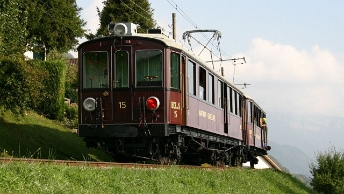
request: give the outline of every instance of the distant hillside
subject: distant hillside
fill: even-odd
[[[319,151],[323,152],[330,147],[335,147],[339,149],[344,149],[344,143],[343,139],[344,135],[344,118],[340,117],[335,117],[320,115],[298,115],[296,114],[292,115],[284,113],[276,112],[270,112],[268,116],[269,133],[269,137],[271,141],[275,142],[281,145],[289,145],[294,146],[300,149],[306,153],[308,157],[314,158]]]
[[[282,166],[288,169],[289,173],[294,174],[302,174],[308,177],[311,177],[309,165],[312,161],[312,158],[308,157],[302,150],[296,147],[288,145],[280,145],[272,141],[271,140],[269,144],[272,148],[269,152],[268,154],[278,161]]]
[[[340,117],[334,117],[319,115],[300,115],[294,114],[294,115],[278,112],[269,112],[268,116],[269,142],[272,148],[269,154],[275,158],[293,174],[301,174],[310,177],[311,175],[309,171],[309,164],[316,162],[316,155],[320,152],[324,152],[330,147],[334,147],[340,149],[344,149],[344,141],[342,140],[344,136],[344,118]]]
[[[45,118],[35,113],[29,112],[24,116],[16,116],[9,112],[4,112],[0,109],[0,156],[26,157],[29,158],[54,159],[71,160],[93,160],[110,161],[109,157],[101,151],[93,149],[87,149],[85,142],[69,129],[64,127],[57,121],[53,121]]]

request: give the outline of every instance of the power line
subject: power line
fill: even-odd
[[[188,17],[186,13],[185,13],[181,8],[179,12],[178,6],[177,4],[172,1],[174,0],[170,0],[175,4],[173,6],[172,3],[168,0],[167,0],[173,8],[174,6],[176,10],[188,21],[190,22],[188,23],[190,23],[197,29],[198,29],[196,24],[192,21],[190,17]]]
[[[130,0],[134,5],[140,8],[140,9],[148,14],[151,14],[146,10],[144,9],[133,1],[131,0]],[[120,1],[123,3],[124,3],[122,0]]]
[[[124,0],[120,0],[125,6],[135,13],[139,15],[148,21],[150,21],[150,19],[145,16],[144,16],[131,8],[131,7],[124,2],[122,1]],[[130,0],[134,5],[138,7],[142,10],[148,14],[151,14],[146,10],[144,9],[140,6],[131,0]],[[154,23],[157,24],[156,20],[153,19]]]
[[[194,27],[197,29],[199,29],[195,22],[193,22],[191,18],[179,7],[178,6],[175,2],[173,2],[173,0],[168,0],[167,0],[169,4],[177,10],[182,16],[183,17]],[[230,57],[226,52],[220,50],[219,45],[213,45],[215,44],[211,42],[210,44],[212,44],[219,52],[220,53],[220,57],[217,57],[222,60],[222,53],[224,53],[227,57],[231,58]],[[211,39],[204,34],[205,33],[201,33],[205,39],[206,38],[209,42],[210,40]],[[174,3],[172,5],[171,1]]]

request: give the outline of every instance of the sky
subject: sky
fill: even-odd
[[[220,46],[222,59],[245,58],[247,63],[233,63],[233,60],[214,64],[214,70],[219,70],[223,66],[225,77],[234,84],[249,84],[243,91],[250,96],[267,112],[282,112],[294,114],[304,114],[309,115],[318,114],[344,117],[344,4],[342,0],[271,0],[251,1],[217,0],[213,1],[197,0],[149,0],[154,13],[153,17],[158,25],[164,29],[167,34],[171,33],[172,13],[176,13],[177,42],[190,49],[189,43],[181,38],[184,31],[199,29],[214,29],[221,32]],[[94,33],[99,26],[99,19],[97,15],[96,7],[102,9],[102,0],[76,0],[78,6],[82,8],[81,16],[87,23],[86,28]],[[209,41],[203,37],[211,38],[213,34],[209,33],[198,34],[193,35],[205,44]],[[208,45],[216,45],[212,48],[214,60],[220,54],[215,46],[219,43],[215,41]],[[192,41],[192,50],[199,54],[202,48]],[[210,59],[209,52],[203,51],[200,55],[206,60]],[[242,85],[237,86],[243,89]],[[82,39],[80,43],[86,40]]]

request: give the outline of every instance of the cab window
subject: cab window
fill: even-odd
[[[85,52],[83,55],[83,88],[105,88],[109,87],[108,83],[108,53],[106,52]]]
[[[159,50],[139,50],[141,51],[136,51],[136,86],[141,87],[150,87],[152,86],[157,87],[161,87],[162,85],[162,52]]]
[[[113,87],[117,88],[121,88],[125,87],[128,88],[129,86],[129,73],[128,56],[128,52],[126,51],[118,51],[116,52],[115,65],[115,78]]]

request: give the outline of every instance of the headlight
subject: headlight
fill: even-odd
[[[160,104],[160,102],[158,98],[153,96],[149,97],[146,101],[146,104],[147,108],[153,111],[158,109]]]
[[[119,23],[117,24],[116,24],[113,30],[115,35],[119,36],[120,37],[125,36],[127,33],[128,32],[127,27],[124,23]]]
[[[90,98],[86,98],[83,103],[83,107],[86,111],[90,112],[94,111],[96,106],[96,102],[94,98],[88,97]]]

